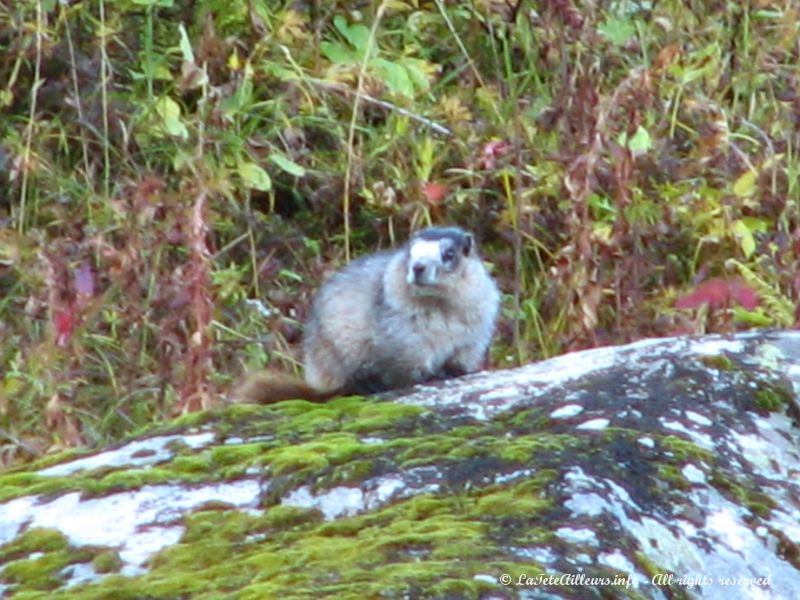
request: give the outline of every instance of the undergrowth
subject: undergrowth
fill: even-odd
[[[800,288],[798,198],[800,106],[800,9],[794,2],[579,1],[575,0],[436,2],[388,0],[372,3],[247,0],[138,0],[66,2],[19,0],[0,2],[0,462],[13,463],[63,446],[99,445],[176,414],[213,406],[241,371],[269,364],[299,373],[298,343],[309,298],[325,275],[351,257],[402,242],[410,230],[432,223],[456,223],[475,231],[506,298],[492,357],[494,365],[513,365],[576,349],[656,335],[797,324]]]

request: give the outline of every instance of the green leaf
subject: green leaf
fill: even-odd
[[[681,83],[686,84],[690,83],[695,80],[705,76],[709,71],[708,65],[701,68],[687,69],[682,71],[681,78]]]
[[[720,52],[718,44],[714,42],[690,54],[688,60],[688,66],[684,68],[678,67],[677,63],[674,71],[680,79],[682,84],[686,85],[699,78],[711,75],[719,69],[719,56]]]
[[[230,115],[238,115],[249,107],[253,100],[253,84],[252,79],[246,76],[241,82],[235,92],[223,101],[221,105],[224,111]]]
[[[303,277],[295,272],[287,269],[281,269],[278,274],[280,278],[281,277],[298,282],[302,282],[304,281]]]
[[[627,19],[608,19],[598,27],[598,32],[615,45],[622,46],[628,42],[636,33],[636,28],[633,22]]]
[[[344,16],[340,14],[333,17],[333,24],[337,31],[339,31],[342,36],[346,38],[347,37],[348,25],[347,21]]]
[[[751,196],[754,192],[757,175],[754,171],[748,170],[740,176],[734,184],[733,191],[736,196],[740,198]]]
[[[285,156],[280,154],[270,154],[269,159],[286,172],[296,177],[303,177],[306,173],[305,168],[296,163]]]
[[[591,194],[587,201],[593,217],[597,221],[604,221],[610,223],[616,219],[617,213],[617,209],[610,199],[605,196],[597,194]]]
[[[385,0],[384,4],[388,10],[400,12],[409,12],[413,10],[413,7],[409,3],[398,0]]]
[[[743,323],[753,327],[767,327],[776,325],[776,320],[765,314],[761,308],[759,308],[754,311],[748,311],[741,307],[737,306],[733,308],[733,314],[735,322],[739,323]]]
[[[742,218],[741,221],[746,225],[750,232],[755,233],[766,233],[769,229],[770,225],[770,221],[766,219],[757,217],[752,217],[748,216]]]
[[[652,146],[652,140],[647,130],[640,125],[628,142],[629,149],[635,154],[645,154]]]
[[[132,0],[133,4],[142,6],[151,7],[168,8],[172,8],[174,4],[174,0]]]
[[[401,65],[387,60],[378,58],[373,60],[372,64],[377,67],[381,74],[384,82],[393,93],[401,94],[413,99],[414,93],[414,87],[406,69]]]
[[[433,139],[430,137],[424,137],[418,144],[417,152],[418,160],[418,167],[417,174],[420,179],[424,181],[429,180],[433,169],[435,154],[435,148]]]
[[[251,162],[243,162],[239,164],[238,173],[246,185],[251,188],[261,191],[269,191],[272,186],[271,179],[269,175],[263,168],[256,164]]]
[[[369,39],[369,30],[365,25],[359,24],[349,25],[343,16],[337,15],[333,21],[334,26],[349,44],[361,54],[366,50]]]
[[[702,61],[715,55],[719,55],[719,45],[716,41],[708,44],[702,48],[690,54],[690,59],[693,61]]]
[[[328,60],[335,64],[351,64],[357,62],[357,58],[349,48],[342,44],[337,42],[328,42],[324,41],[320,43],[320,51]]]
[[[272,76],[282,81],[295,81],[299,79],[297,71],[274,62],[271,62],[263,66],[263,72],[268,75]]]
[[[733,223],[733,234],[738,240],[743,253],[746,258],[750,258],[755,251],[756,247],[756,243],[753,235],[746,223],[741,220],[738,220]]]
[[[413,84],[415,91],[422,92],[428,91],[430,87],[428,76],[421,66],[425,66],[425,61],[411,58],[405,58],[401,63],[404,67]]]
[[[366,51],[369,40],[370,33],[368,27],[358,24],[351,26],[348,41],[361,53]]]
[[[609,223],[596,222],[592,224],[592,230],[595,239],[599,240],[605,243],[612,243],[613,226]]]
[[[161,125],[168,134],[185,139],[188,137],[188,131],[181,119],[181,109],[179,104],[174,100],[166,96],[158,99],[155,104],[155,110],[161,120]]]
[[[179,45],[184,61],[189,62],[195,62],[192,46],[185,27],[182,23],[178,25],[180,40]]]

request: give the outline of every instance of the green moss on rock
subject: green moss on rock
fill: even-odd
[[[723,354],[715,354],[713,355],[706,355],[699,358],[700,362],[706,366],[721,371],[732,371],[737,369],[736,365],[730,358]]]
[[[710,483],[741,506],[746,508],[756,515],[762,517],[768,517],[771,511],[777,507],[777,503],[767,495],[755,487],[755,483],[751,482],[738,481],[735,478],[719,469],[715,469],[711,474]]]
[[[69,545],[67,540],[63,534],[57,530],[41,528],[32,528],[27,530],[11,542],[1,547],[0,548],[0,560],[4,561],[13,558],[18,558],[34,552],[49,552],[65,550]]]
[[[4,564],[0,579],[10,584],[13,589],[18,587],[23,591],[47,591],[57,589],[63,585],[65,579],[59,572],[72,563],[92,561],[93,551],[89,548],[71,548],[66,538],[60,532],[48,529],[34,528],[28,530],[0,550],[0,559]]]
[[[387,403],[362,403],[358,404],[355,411],[350,415],[352,420],[345,425],[342,430],[373,436],[385,432],[393,436],[402,431],[412,429],[418,418],[428,412],[423,408],[410,405]]]
[[[755,392],[755,403],[761,409],[768,412],[777,412],[790,405],[792,396],[787,390],[776,386],[771,386],[760,389]]]
[[[118,552],[111,550],[99,553],[92,561],[93,567],[97,573],[104,574],[108,574],[117,572],[121,569],[123,564]]]

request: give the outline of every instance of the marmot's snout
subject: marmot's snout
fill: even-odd
[[[409,265],[408,283],[412,285],[433,285],[437,283],[438,273],[437,265],[423,262],[417,262]]]
[[[428,240],[426,239],[415,239],[409,249],[406,281],[411,286],[430,286],[438,283],[439,271],[439,267],[443,266],[441,240],[437,239]]]

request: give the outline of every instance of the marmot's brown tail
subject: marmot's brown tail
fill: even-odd
[[[243,404],[270,404],[285,400],[300,399],[320,403],[324,402],[336,396],[336,392],[329,391],[325,392],[313,388],[295,376],[277,371],[259,371],[248,374],[241,383],[235,387],[229,397],[230,403]]]

